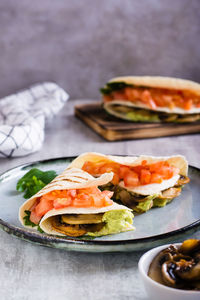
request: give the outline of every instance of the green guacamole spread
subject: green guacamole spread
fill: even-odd
[[[132,111],[127,113],[126,114],[127,118],[132,121],[136,121],[151,122],[156,122],[160,121],[160,119],[158,115],[159,114],[153,113],[151,115],[151,113],[143,111]]]
[[[114,211],[109,211],[104,213],[102,220],[105,224],[105,225],[100,231],[96,232],[88,232],[87,235],[93,236],[98,237],[96,236],[101,236],[111,234],[119,233],[125,231],[132,230],[135,228],[132,226],[133,222],[133,217],[134,217],[131,211],[127,210],[112,210]]]
[[[152,207],[164,207],[167,203],[171,201],[172,200],[165,199],[161,199],[157,194],[153,194],[155,195],[148,196],[145,201],[141,202],[135,207],[134,208],[134,212],[141,213],[143,213],[147,211]]]

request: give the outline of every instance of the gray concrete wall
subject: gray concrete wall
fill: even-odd
[[[195,80],[200,82],[200,70],[199,66],[200,58],[200,0],[194,0],[73,0],[33,0],[0,0],[0,97],[36,82],[47,80],[55,81],[66,89],[72,97],[87,98],[98,97],[98,88],[103,85],[106,81],[114,76],[132,74],[137,75],[165,75],[181,77]]]

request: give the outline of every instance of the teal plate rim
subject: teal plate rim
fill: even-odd
[[[140,248],[124,250],[116,249],[116,252],[121,251],[127,251],[142,250],[151,247],[149,246],[152,242],[152,245],[163,240],[169,240],[169,238],[178,236],[179,240],[182,234],[192,234],[200,229],[200,219],[187,225],[175,230],[166,233],[155,235],[149,237],[139,238],[127,240],[122,240],[106,241],[108,240],[101,241],[93,239],[75,238],[67,237],[53,236],[46,234],[32,231],[28,229],[19,227],[11,224],[5,221],[0,218],[0,228],[6,232],[19,238],[38,244],[45,246],[56,248],[56,244],[63,244],[70,245],[77,244],[75,245],[100,246],[109,246],[138,245],[145,245],[141,248]],[[40,164],[52,162],[62,160],[73,160],[78,156],[67,156],[65,157],[60,157],[36,161],[19,165],[4,172],[0,176],[0,182],[4,180],[9,177],[18,170],[22,170],[28,167],[31,167]],[[189,168],[198,172],[200,172],[199,168],[189,165]],[[83,251],[79,248],[78,250],[77,250],[72,248],[67,250]],[[115,252],[115,250],[109,250],[103,252]],[[88,250],[83,250],[89,252],[95,252],[97,251],[92,251]],[[144,246],[147,244],[147,247]]]

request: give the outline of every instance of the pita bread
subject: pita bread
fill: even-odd
[[[115,162],[124,165],[131,166],[135,166],[140,165],[143,160],[147,160],[147,164],[150,164],[161,161],[166,161],[171,165],[180,169],[180,175],[182,175],[187,176],[188,170],[188,165],[187,161],[184,156],[180,155],[159,157],[142,155],[138,156],[118,156],[106,155],[98,153],[93,152],[90,152],[79,155],[69,166],[69,167],[82,168],[82,167],[86,161],[97,162],[101,160],[102,161],[109,162]]]
[[[154,110],[148,107],[150,106],[146,105],[144,104],[146,103],[138,102],[134,102],[134,103],[127,100],[126,101],[122,100],[111,100],[113,101],[105,102],[103,105],[104,109],[109,113],[117,117],[122,118],[127,120],[127,118],[126,113],[121,113],[116,111],[114,108],[116,105],[120,105],[126,107],[139,108],[141,109],[142,108],[149,111],[158,112],[164,112],[170,114],[177,114],[184,115],[199,114],[200,112],[200,108],[195,107],[190,109],[191,110],[185,110],[181,108],[177,107],[173,108],[173,110],[167,107],[161,107],[157,106]]]
[[[189,80],[182,79],[169,77],[147,76],[124,76],[122,77],[117,77],[112,79],[107,83],[118,82],[124,82],[124,83],[142,87],[161,88],[173,90],[179,90],[192,92],[195,96],[200,96],[200,84]],[[116,100],[109,101],[104,103],[104,107],[107,112],[115,116],[123,119],[130,120],[125,113],[121,113],[115,110],[114,107],[115,105],[119,105],[127,107],[140,108],[151,111],[165,112],[166,113],[172,114],[172,113],[181,115],[196,114],[200,113],[200,107],[194,107],[189,110],[184,109],[179,107],[174,107],[172,110],[168,107],[162,107],[158,106],[154,109],[152,109],[146,104],[140,101],[136,101],[132,102],[127,100],[116,99]]]
[[[159,88],[163,88],[177,90],[187,90],[192,92],[197,95],[200,95],[200,84],[189,80],[170,77],[152,76],[123,76],[121,77],[117,77],[110,80],[109,82],[124,82],[128,84],[132,84],[134,85]]]

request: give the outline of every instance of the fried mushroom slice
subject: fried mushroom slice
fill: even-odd
[[[102,221],[103,213],[99,214],[70,214],[62,215],[61,217],[62,223],[73,224],[71,225],[78,224],[95,224],[102,223]]]
[[[152,279],[158,282],[175,288],[199,290],[200,288],[200,240],[191,239],[183,242],[181,246],[171,246],[161,251],[153,260],[151,264],[149,269],[148,274]]]
[[[190,182],[190,181],[189,177],[181,175],[179,179],[176,184],[176,187],[179,186],[185,185],[186,184]]]
[[[75,237],[83,236],[84,235],[88,232],[97,232],[101,230],[105,224],[104,222],[93,224],[68,224],[62,221],[61,217],[57,216],[53,218],[52,219],[52,226],[55,231],[59,232],[68,236]]]
[[[60,222],[60,218],[58,217],[56,217],[52,219],[52,226],[54,230],[66,235],[70,236],[75,237],[81,236],[87,233],[87,229],[82,225],[71,225],[63,223]]]
[[[181,192],[181,188],[179,187],[173,187],[171,188],[170,188],[166,190],[163,191],[159,197],[160,199],[164,199],[171,200],[174,198],[179,196]]]

